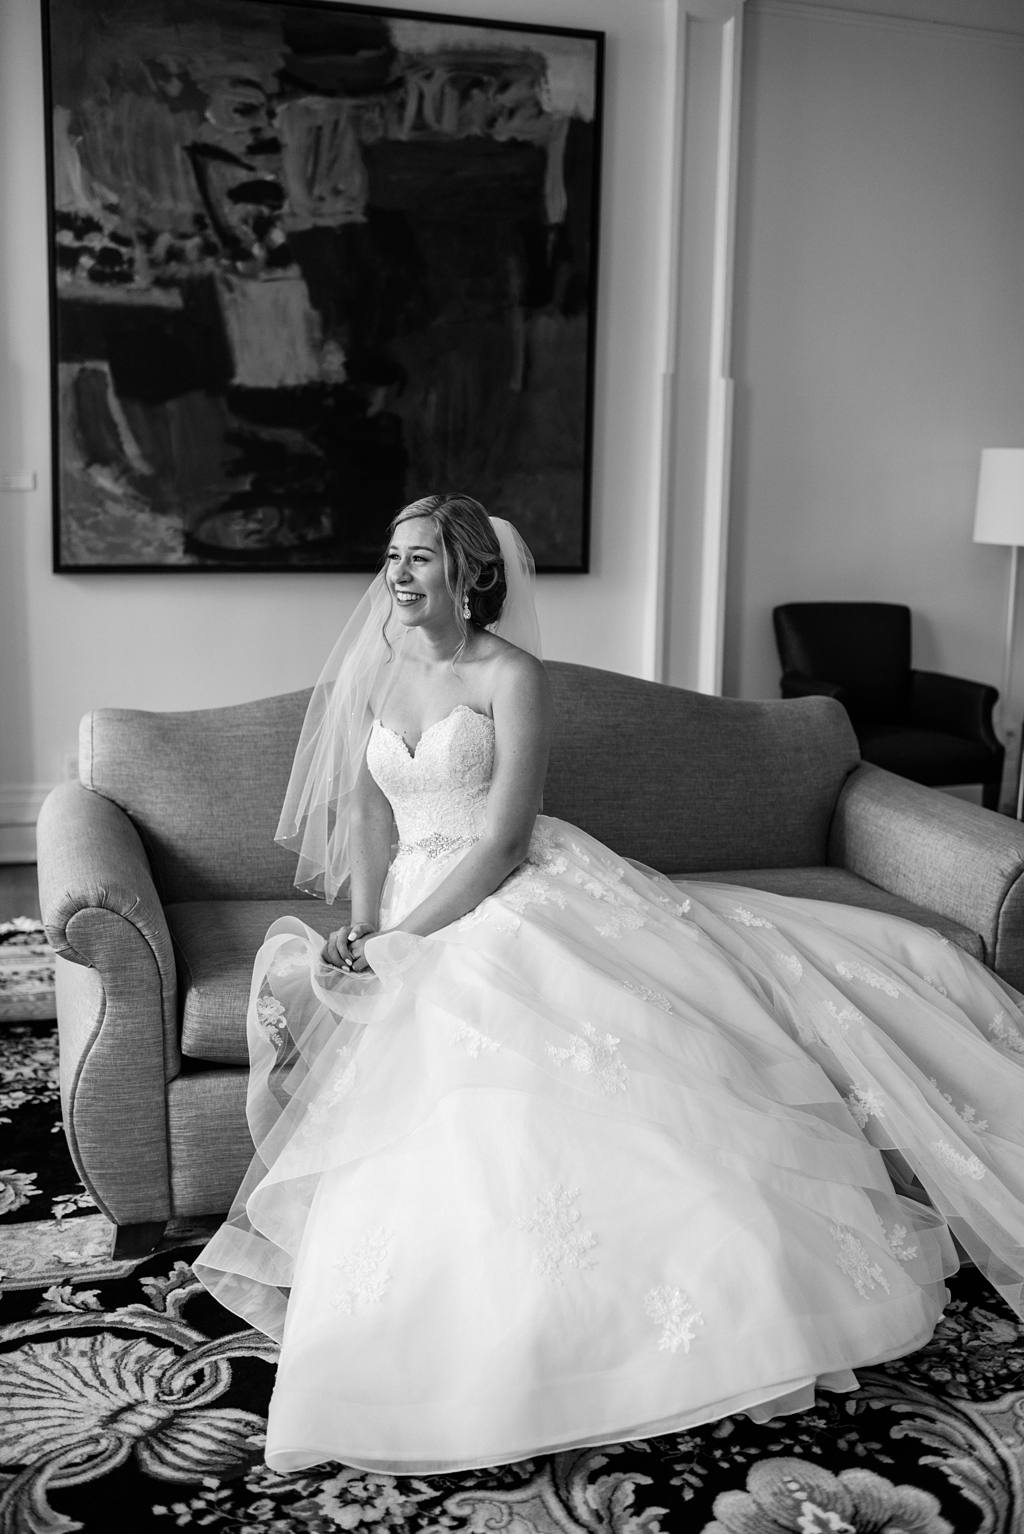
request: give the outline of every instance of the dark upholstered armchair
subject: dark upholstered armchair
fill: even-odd
[[[864,759],[922,784],[932,786],[982,783],[984,807],[997,809],[1005,753],[992,728],[992,712],[999,693],[993,686],[911,668],[911,612],[907,606],[873,602],[790,603],[773,609],[774,628],[783,672],[781,687],[783,699],[825,694],[843,703],[852,721]]]

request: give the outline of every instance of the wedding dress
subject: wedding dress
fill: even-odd
[[[349,975],[321,963],[322,938],[292,917],[274,923],[256,962],[250,1006],[250,1123],[258,1153],[230,1217],[203,1252],[195,1271],[223,1303],[283,1342],[265,1452],[271,1467],[290,1472],[327,1459],[400,1473],[452,1470],[683,1428],[746,1409],[762,1419],[811,1404],[814,1387],[854,1389],[853,1369],[903,1354],[927,1341],[948,1297],[943,1279],[959,1265],[950,1231],[1019,1312],[1024,1308],[1024,1028],[1017,994],[933,931],[869,911],[700,883],[685,887],[631,866],[572,825],[539,816],[527,862],[466,917],[424,939],[394,932],[366,943],[372,973]],[[425,732],[415,752],[378,721],[369,736],[368,766],[393,806],[400,842],[384,890],[381,926],[398,920],[435,888],[482,832],[495,743],[492,720],[462,705]]]

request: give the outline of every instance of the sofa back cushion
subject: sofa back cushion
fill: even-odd
[[[618,851],[673,875],[710,869],[804,866],[825,863],[828,826],[841,785],[860,757],[844,708],[827,698],[781,702],[741,702],[697,694],[583,666],[549,663],[556,704],[555,734],[545,793],[545,812],[578,825]],[[295,858],[272,841],[309,695],[308,690],[235,706],[180,714],[101,709],[82,719],[79,768],[83,785],[118,803],[130,816],[144,840],[162,901],[292,899]]]
[[[295,855],[277,846],[273,839],[311,689],[224,708],[173,713],[104,709],[85,715],[80,726],[79,765],[81,783],[117,803],[135,823],[148,853],[159,895],[165,904],[183,901],[294,898]]]
[[[825,863],[828,827],[841,786],[860,759],[857,741],[844,708],[832,699],[819,697],[786,701],[739,701],[700,694],[577,665],[551,663],[548,668],[556,700],[557,720],[544,798],[544,812],[579,825],[619,853],[673,875],[715,869],[810,866]]]

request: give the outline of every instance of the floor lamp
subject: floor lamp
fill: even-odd
[[[1024,448],[991,448],[982,450],[977,494],[973,542],[1010,546],[1012,551],[1001,691],[1001,717],[1005,734],[1007,723],[1015,625],[1019,551],[1024,542]],[[1018,752],[1016,783],[1016,817],[1020,821],[1024,808],[1024,779]]]

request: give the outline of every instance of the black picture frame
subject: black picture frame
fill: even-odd
[[[403,503],[438,489],[472,494],[520,528],[541,570],[583,574],[589,569],[604,33],[324,0],[43,0],[53,457],[53,571],[60,573],[374,570],[389,520]]]

